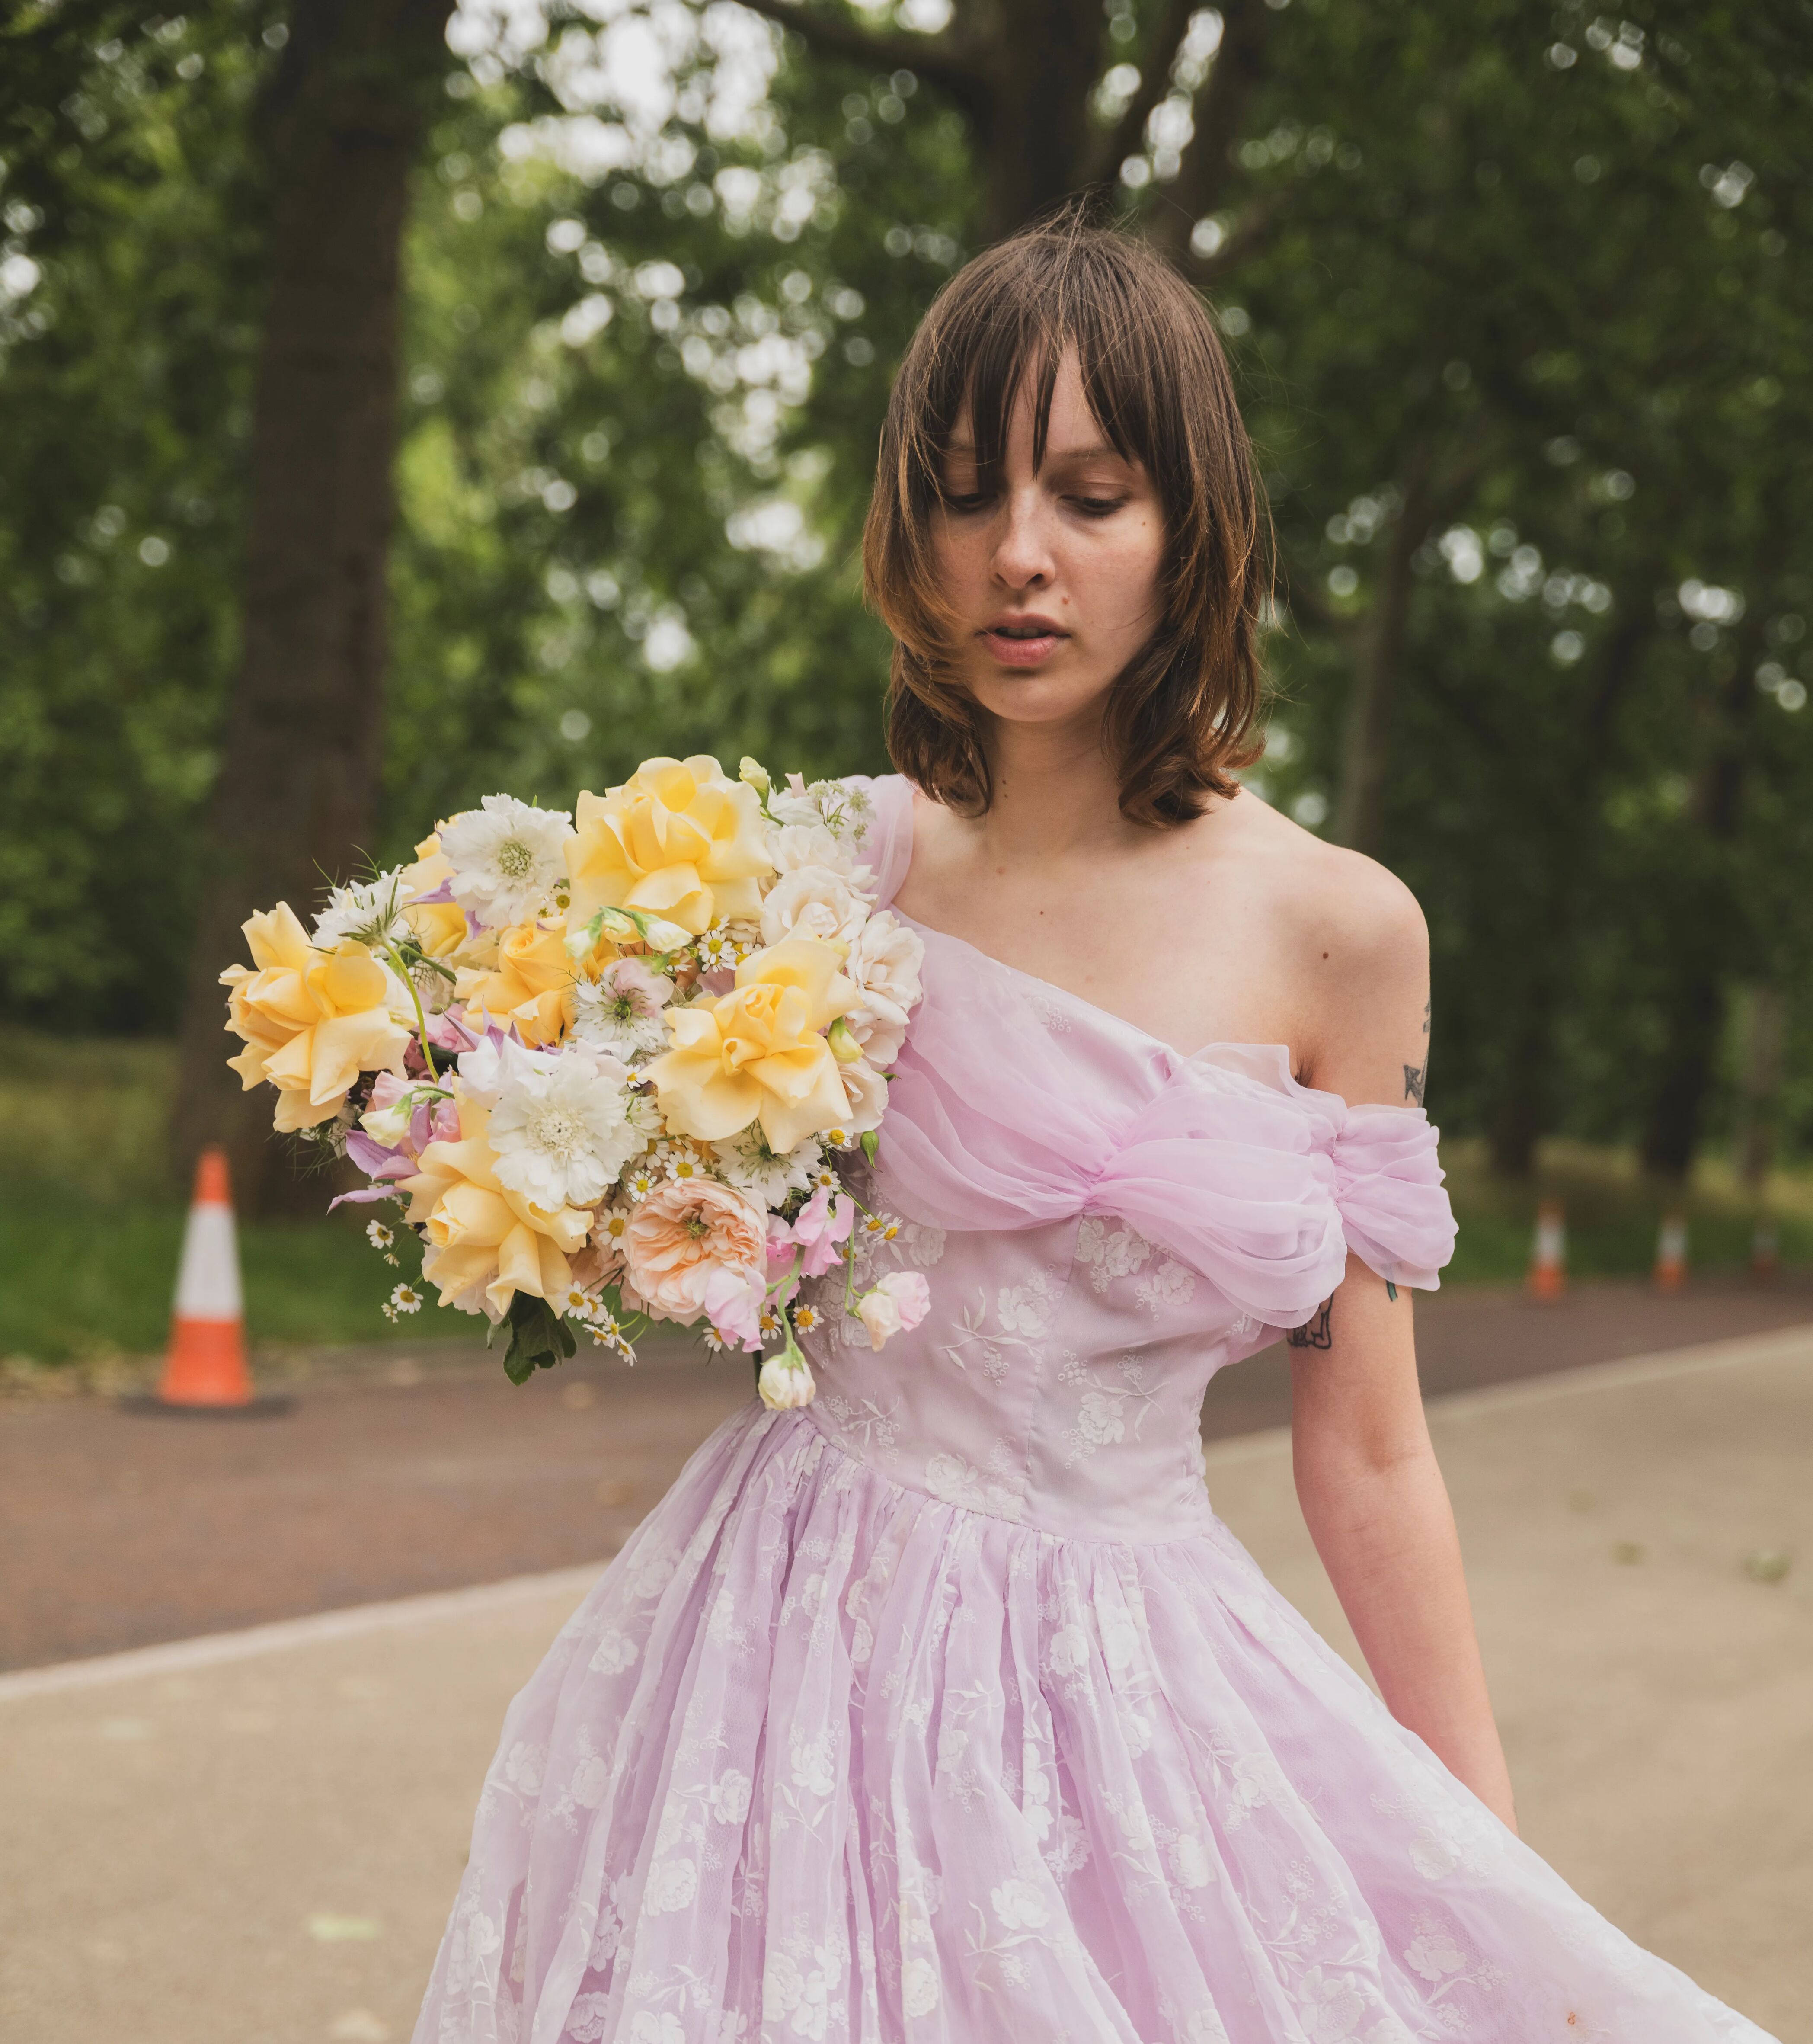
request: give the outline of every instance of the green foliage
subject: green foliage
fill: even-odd
[[[519,1385],[528,1381],[537,1369],[552,1369],[576,1353],[576,1336],[546,1301],[526,1293],[514,1293],[504,1323],[509,1332],[503,1365],[511,1383]],[[497,1330],[494,1327],[487,1334],[488,1347]]]
[[[1366,10],[1304,0],[1266,11],[1253,85],[1210,165],[1152,144],[1112,204],[1161,229],[1210,190],[1196,245],[1223,244],[1212,286],[1259,446],[1278,531],[1282,610],[1268,649],[1280,696],[1255,788],[1327,831],[1354,767],[1350,713],[1369,670],[1391,697],[1380,850],[1425,903],[1436,961],[1433,1111],[1515,1162],[1546,1132],[1614,1143],[1720,1126],[1738,1071],[1722,1009],[1734,986],[1770,985],[1789,1000],[1784,1129],[1813,1142],[1808,1059],[1813,737],[1807,664],[1810,282],[1804,17],[1796,7],[1635,9],[1627,19],[1519,0]],[[526,50],[461,17],[409,228],[384,820],[381,859],[496,786],[563,804],[656,750],[749,752],[809,771],[879,766],[885,638],[859,606],[856,550],[889,371],[931,294],[978,239],[988,142],[960,100],[901,65],[891,15],[825,3],[816,13],[890,35],[835,54],[733,9],[669,10],[664,60],[613,98],[613,23],[559,9],[547,44]],[[174,1017],[202,797],[235,651],[235,574],[259,264],[256,100],[283,10],[223,5],[175,23],[97,6],[29,12],[0,63],[6,253],[42,273],[1,309],[0,966],[10,1012],[65,1028],[158,1030]],[[1117,9],[1108,53],[1157,71],[1167,9]],[[1093,133],[1118,117],[1105,83]]]
[[[0,43],[6,279],[0,285],[0,994],[10,1013],[125,1028],[169,1028],[175,1020],[194,878],[195,818],[213,769],[215,736],[236,639],[233,594],[256,305],[256,187],[246,129],[265,53],[245,15],[146,28],[93,8],[63,10],[68,33],[15,52]]]

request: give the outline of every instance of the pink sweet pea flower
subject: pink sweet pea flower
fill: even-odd
[[[884,1276],[858,1303],[858,1313],[870,1337],[872,1349],[878,1350],[893,1334],[912,1330],[924,1319],[930,1304],[929,1287],[924,1276],[915,1272],[894,1272]]]
[[[704,1292],[704,1310],[717,1335],[728,1346],[739,1347],[750,1352],[759,1352],[762,1346],[760,1317],[766,1289],[761,1277],[745,1269],[720,1266],[706,1279]]]
[[[792,1224],[792,1239],[805,1252],[800,1274],[808,1279],[824,1275],[838,1260],[841,1247],[852,1232],[855,1205],[846,1195],[823,1185],[812,1196]]]

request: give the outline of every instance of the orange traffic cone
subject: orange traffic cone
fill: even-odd
[[[1652,1281],[1657,1290],[1671,1293],[1680,1290],[1687,1275],[1688,1231],[1686,1217],[1677,1212],[1664,1216],[1660,1225]]]
[[[226,1154],[218,1147],[205,1150],[198,1158],[193,1199],[186,1224],[174,1308],[170,1343],[156,1397],[159,1404],[189,1408],[229,1409],[248,1408],[253,1402],[253,1389],[245,1355],[242,1295]]]
[[[1527,1287],[1531,1297],[1539,1301],[1552,1301],[1561,1297],[1565,1289],[1566,1240],[1563,1206],[1558,1201],[1543,1201],[1538,1206]]]

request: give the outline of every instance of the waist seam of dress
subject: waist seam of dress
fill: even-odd
[[[1206,1517],[1201,1527],[1175,1535],[1144,1536],[1137,1535],[1059,1531],[1030,1521],[1013,1520],[975,1506],[959,1504],[889,1474],[842,1443],[807,1406],[798,1409],[797,1418],[811,1427],[828,1448],[893,1491],[925,1500],[962,1520],[985,1519],[1015,1532],[1068,1546],[1083,1546],[1147,1549],[1194,1546],[1211,1539],[1215,1516],[1205,1487],[1202,1496]]]

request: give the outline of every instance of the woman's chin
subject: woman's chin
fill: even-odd
[[[989,672],[969,676],[970,691],[978,703],[1003,723],[1012,724],[1059,724],[1098,715],[1103,701],[1112,686],[1112,677],[1085,677],[1053,672],[1044,667],[1012,673],[992,667]]]

